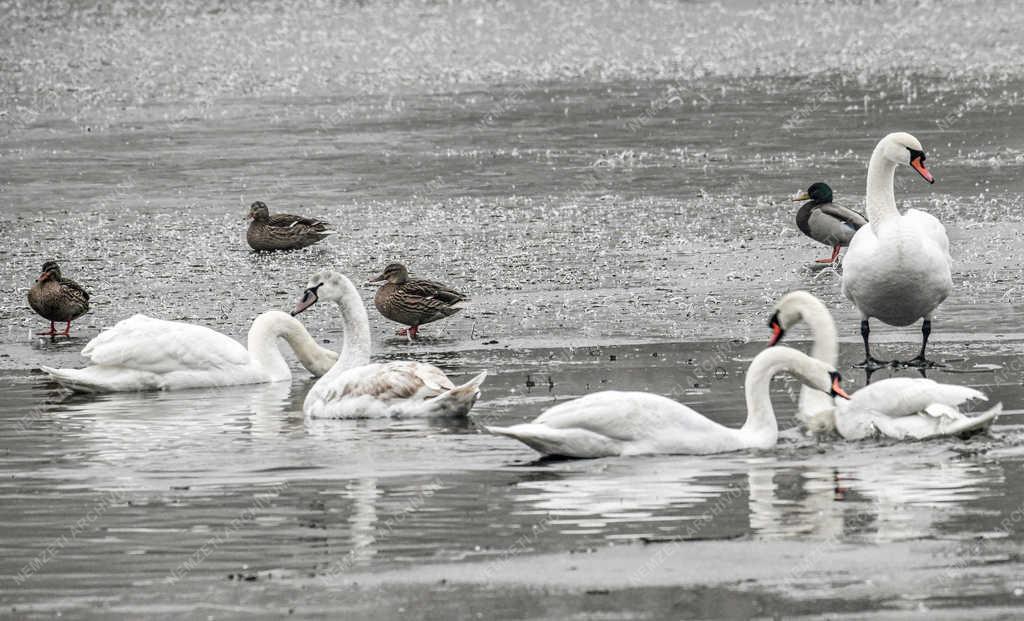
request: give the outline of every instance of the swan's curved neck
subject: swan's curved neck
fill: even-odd
[[[770,381],[777,374],[784,371],[804,372],[802,360],[810,360],[804,355],[785,347],[765,349],[755,358],[748,369],[745,380],[745,393],[747,409],[747,419],[740,431],[747,443],[757,446],[773,445],[778,439],[778,424],[770,399]]]
[[[371,346],[369,321],[365,306],[357,290],[348,279],[343,279],[342,285],[345,291],[342,297],[336,301],[341,311],[343,323],[343,347],[337,363],[333,369],[344,370],[368,364],[370,360]]]
[[[834,321],[827,309],[819,304],[808,305],[800,311],[811,332],[813,337],[813,343],[811,351],[811,356],[834,367],[838,362],[838,336]]]
[[[271,381],[280,381],[290,379],[291,373],[287,362],[281,352],[276,338],[284,338],[295,353],[302,365],[313,374],[319,376],[327,372],[337,360],[337,353],[318,346],[303,325],[289,314],[278,311],[268,311],[258,316],[253,322],[248,335],[248,349],[255,362],[271,377]]]
[[[866,198],[866,207],[868,219],[876,230],[878,225],[888,219],[899,216],[894,195],[894,179],[896,164],[884,156],[884,140],[876,146],[869,162],[867,177]]]

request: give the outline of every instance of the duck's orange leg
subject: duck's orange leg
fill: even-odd
[[[48,332],[40,332],[36,334],[38,335],[49,336],[54,336],[58,334],[55,328],[55,324],[51,320],[51,324],[50,329]]]
[[[842,247],[841,245],[835,245],[833,248],[832,254],[830,258],[823,258],[814,260],[817,263],[824,263],[829,264],[834,263],[840,252]]]

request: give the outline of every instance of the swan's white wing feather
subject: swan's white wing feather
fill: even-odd
[[[192,324],[157,319],[138,314],[119,322],[90,341],[81,352],[95,365],[126,368],[153,373],[168,373],[176,371],[207,370],[248,365],[251,359],[246,348],[233,339],[208,328]]]
[[[590,431],[612,439],[626,442],[631,441],[656,439],[669,433],[682,431],[696,435],[719,432],[725,428],[677,401],[656,394],[636,392],[604,391],[587,395],[552,407],[536,418],[533,423],[559,429],[576,429]]]
[[[922,232],[941,249],[948,258],[949,254],[949,242],[946,230],[943,224],[937,218],[930,214],[916,209],[909,209],[904,213],[903,217],[906,221],[911,223]]]
[[[369,397],[373,399],[386,402],[400,400],[421,400],[436,396],[455,387],[450,379],[439,369],[431,365],[408,361],[370,364],[350,369],[334,377],[325,377],[326,384],[320,392],[324,401],[337,401],[348,398]]]
[[[954,408],[971,399],[988,400],[984,394],[972,388],[950,384],[942,384],[926,378],[889,378],[868,385],[854,393],[844,409],[845,413],[872,412],[883,414],[890,417],[899,417],[916,415],[937,404]]]

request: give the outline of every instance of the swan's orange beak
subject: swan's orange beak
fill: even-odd
[[[932,174],[927,169],[922,161],[922,157],[917,157],[910,161],[910,164],[928,183],[933,184],[935,180]]]
[[[769,341],[768,346],[771,347],[777,344],[781,340],[784,335],[784,331],[778,323],[778,322],[774,320],[770,323],[770,327],[773,333]]]
[[[837,375],[833,377],[832,390],[833,396],[838,396],[845,399],[849,400],[850,398],[848,394],[843,390],[840,384],[841,378]]]

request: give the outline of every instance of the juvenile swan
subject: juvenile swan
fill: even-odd
[[[292,314],[296,315],[306,310],[320,300],[335,302],[341,311],[344,335],[342,351],[337,362],[310,390],[306,397],[303,408],[307,416],[328,418],[357,418],[383,416],[405,417],[458,416],[467,415],[479,395],[479,388],[487,374],[482,372],[463,385],[457,386],[438,368],[432,365],[411,361],[370,363],[370,337],[368,317],[359,293],[349,279],[336,272],[324,270],[317,273],[308,281],[307,288]]]

